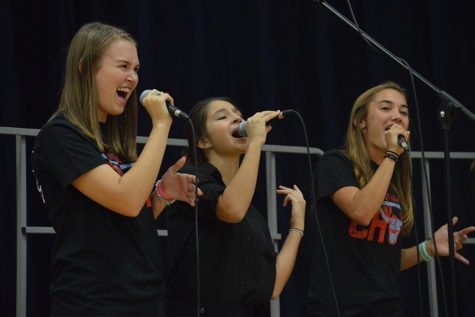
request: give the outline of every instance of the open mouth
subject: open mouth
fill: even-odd
[[[119,97],[120,98],[126,100],[128,95],[129,95],[130,91],[131,91],[130,88],[120,88],[118,89],[117,90],[117,94]]]
[[[237,138],[241,138],[243,137],[239,134],[237,129],[232,133],[232,137]]]

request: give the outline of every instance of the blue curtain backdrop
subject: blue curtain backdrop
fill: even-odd
[[[341,146],[353,101],[363,90],[387,80],[396,81],[409,90],[413,149],[420,150],[418,135],[422,135],[426,151],[442,151],[441,130],[436,114],[440,102],[434,92],[416,79],[423,132],[414,125],[415,110],[408,72],[382,54],[370,49],[361,37],[324,8],[319,7],[311,0],[254,0],[163,1],[139,0],[134,2],[118,0],[110,1],[3,1],[0,7],[1,60],[1,81],[0,126],[40,128],[57,107],[63,77],[65,56],[72,36],[84,22],[98,21],[124,27],[138,40],[141,66],[138,92],[153,87],[171,93],[177,106],[187,112],[198,100],[212,96],[229,96],[241,107],[246,116],[265,109],[297,109],[306,121],[311,146],[326,150]],[[448,92],[474,112],[472,78],[474,70],[474,25],[471,1],[448,1],[366,0],[352,2],[361,27],[384,46],[407,61],[413,68],[440,88]],[[16,256],[15,139],[9,136],[0,136],[0,163],[2,167],[0,236],[1,240],[1,265],[0,316],[14,316]],[[28,316],[47,316],[50,305],[48,289],[53,235],[28,236]],[[281,297],[281,316],[304,316],[311,246],[304,238],[293,274]],[[469,161],[452,161],[453,213],[460,218],[458,228],[474,223],[475,212],[468,209],[466,190]],[[308,170],[305,158],[293,155],[277,155],[278,184],[299,184],[304,190],[310,207]],[[474,264],[468,266],[456,263],[458,305],[461,316],[475,316]],[[450,133],[450,151],[475,151],[475,124],[459,115]],[[431,164],[431,176],[435,226],[439,227],[447,221],[441,161]],[[268,144],[304,146],[302,127],[295,118],[275,126],[268,139]],[[415,268],[401,274],[401,291],[408,317],[420,314]],[[36,192],[32,175],[28,175],[28,226],[49,226],[46,212]],[[419,166],[417,161],[414,174],[416,210],[420,236],[423,231]],[[254,202],[262,212],[267,209],[264,188],[265,169],[262,170]],[[140,109],[138,135],[148,135],[151,127],[146,112]],[[279,209],[279,230],[285,238],[288,227],[289,210]],[[425,315],[429,314],[428,309],[425,265],[422,265],[422,298]],[[169,137],[182,138],[183,121],[175,120]],[[179,149],[169,149],[162,170],[179,158]],[[349,17],[346,0],[328,2]],[[475,262],[475,246],[467,245],[461,253]],[[448,295],[448,260],[442,259],[442,267]],[[413,234],[403,242],[408,245],[415,243]],[[438,275],[439,299],[441,304],[441,279]],[[165,219],[159,219],[159,227],[166,228]],[[162,239],[165,251],[166,240]]]

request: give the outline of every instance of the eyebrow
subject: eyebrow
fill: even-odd
[[[377,105],[381,104],[382,103],[394,104],[394,102],[390,100],[382,100],[378,102]],[[405,104],[400,105],[405,108],[407,108],[409,107]]]
[[[118,61],[117,59],[117,63],[124,63],[128,65],[132,64],[128,61],[123,59],[119,59]],[[140,68],[140,64],[137,64],[134,66]]]
[[[218,110],[211,116],[215,117],[221,114],[222,113],[227,111],[229,109],[223,108],[222,108]],[[232,111],[233,113],[237,113],[241,116],[242,116],[241,112],[236,108],[234,106]]]

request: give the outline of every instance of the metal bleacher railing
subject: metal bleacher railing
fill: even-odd
[[[31,129],[4,127],[0,127],[0,135],[10,135],[16,137],[16,188],[17,206],[16,210],[17,218],[17,248],[16,317],[26,317],[27,307],[27,236],[33,234],[54,234],[53,227],[27,226],[27,172],[27,160],[31,154],[26,152],[26,137],[35,137],[38,133],[39,129]],[[307,147],[272,145],[266,145],[262,148],[265,153],[266,175],[267,209],[268,224],[276,250],[277,244],[281,237],[277,227],[277,200],[274,189],[276,188],[276,153],[301,154],[307,154]],[[431,316],[438,316],[435,266],[434,261],[428,264],[428,279],[429,301]],[[422,179],[423,191],[424,235],[427,239],[432,233],[432,228],[427,193],[430,189],[430,178],[427,183]],[[475,159],[475,152],[451,152],[451,159]],[[443,152],[426,152],[425,155],[427,160],[425,166],[428,172],[430,167],[429,160],[443,159]],[[271,317],[280,317],[280,304],[278,299],[271,301]],[[170,138],[167,145],[182,147],[186,146],[187,141],[182,139],[174,139]],[[312,147],[309,154],[319,157],[323,154],[323,150]],[[412,152],[413,159],[421,159],[421,152]],[[146,143],[147,137],[138,136],[137,143]],[[158,230],[158,235],[167,236],[167,230]],[[469,238],[466,244],[475,244],[475,238]],[[424,190],[427,186],[428,191]]]

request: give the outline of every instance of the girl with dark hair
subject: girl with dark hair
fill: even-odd
[[[341,316],[403,316],[398,287],[399,272],[413,266],[422,261],[431,261],[435,253],[432,239],[411,248],[401,249],[399,241],[400,233],[409,233],[414,223],[411,182],[411,165],[410,156],[398,143],[398,137],[402,136],[409,142],[409,110],[404,91],[397,83],[387,82],[365,91],[355,102],[349,119],[345,149],[327,151],[319,161],[317,172],[317,212],[321,225],[322,240],[315,238],[314,262],[312,268],[312,278],[309,290],[309,316],[336,316],[336,310],[330,284],[335,286]],[[435,232],[438,253],[442,256],[448,256],[448,243],[447,224]],[[454,233],[454,250],[459,251],[469,232],[475,231],[475,227],[469,227]],[[326,264],[321,256],[322,242],[326,245],[333,281],[329,277]],[[468,265],[468,260],[456,252],[454,257]],[[458,222],[455,216],[452,223]]]
[[[284,206],[291,202],[292,208],[289,233],[280,252],[276,255],[267,223],[251,202],[255,190],[261,151],[270,127],[265,123],[278,115],[280,111],[266,111],[257,113],[247,120],[247,139],[237,136],[237,128],[242,119],[240,111],[226,98],[211,98],[198,103],[190,113],[197,135],[196,145],[192,140],[189,125],[187,131],[189,148],[185,151],[189,162],[182,170],[189,174],[194,173],[192,149],[197,151],[199,185],[205,195],[198,202],[200,307],[197,307],[197,286],[195,221],[193,208],[179,202],[167,208],[169,255],[169,275],[167,299],[167,313],[171,316],[196,316],[198,308],[201,316],[226,317],[257,317],[271,299],[279,296],[293,269],[300,241],[304,233],[305,201],[297,185],[290,188],[280,186],[276,193],[285,195]]]
[[[38,188],[49,213],[49,217],[56,234],[52,255],[53,274],[50,289],[52,300],[52,316],[165,316],[161,298],[164,292],[163,276],[161,271],[155,219],[167,204],[151,193],[161,165],[172,120],[165,105],[167,101],[173,103],[171,95],[154,90],[143,102],[153,124],[149,138],[138,159],[136,154],[137,100],[135,89],[138,82],[139,63],[135,41],[126,31],[99,23],[91,23],[83,26],[72,39],[67,58],[65,81],[58,110],[41,130],[36,140],[32,156],[32,164]],[[193,203],[194,191],[193,176],[175,173],[184,164],[182,160],[169,169],[159,184],[159,191],[170,199],[179,199]],[[153,209],[142,207],[150,198]]]

